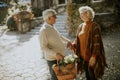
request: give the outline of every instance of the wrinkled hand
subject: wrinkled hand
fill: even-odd
[[[63,59],[65,57],[59,53],[57,53],[56,56],[57,61],[59,61]]]
[[[72,43],[73,48],[71,49],[75,52],[73,53],[76,53],[76,44]]]
[[[96,58],[95,57],[91,57],[89,63],[89,67],[94,68],[94,67],[96,63]]]
[[[74,48],[71,42],[68,42],[67,44],[67,48],[71,49],[72,50]]]

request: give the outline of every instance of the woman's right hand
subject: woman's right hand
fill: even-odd
[[[95,57],[91,57],[89,61],[89,67],[94,68],[94,67],[96,63],[96,58]]]

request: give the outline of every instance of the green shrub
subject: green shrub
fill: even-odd
[[[17,30],[17,26],[13,17],[12,15],[11,17],[9,17],[6,24],[7,24],[9,30],[10,29],[12,31]]]
[[[42,15],[42,10],[37,8],[32,8],[33,13],[35,17],[43,16]]]
[[[67,26],[66,26],[68,30],[68,34],[73,37],[74,36],[75,36],[77,28],[82,21],[81,21],[78,9],[80,6],[80,4],[76,4],[70,3],[67,5],[67,22],[66,20],[67,25],[66,23]]]
[[[7,14],[8,14],[7,9],[8,8],[0,8],[0,24],[3,23],[4,20]]]

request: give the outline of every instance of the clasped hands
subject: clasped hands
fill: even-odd
[[[74,51],[75,54],[76,50],[73,44],[69,41],[67,44],[67,48],[68,48]]]
[[[89,63],[89,67],[93,68],[94,67],[96,62],[96,59],[93,55],[90,59]],[[69,41],[67,44],[67,48],[68,48],[74,51],[75,54],[76,52],[76,48],[74,46],[75,44],[73,42],[73,44]]]

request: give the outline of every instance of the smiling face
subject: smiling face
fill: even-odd
[[[51,9],[46,9],[48,10],[43,11],[42,16],[43,16],[43,20],[49,24],[52,25],[56,22],[56,14],[57,14],[55,10]]]
[[[53,16],[49,16],[46,22],[51,25],[55,24],[56,20],[56,18],[57,18],[55,14],[51,15]]]
[[[56,15],[53,15],[49,17],[50,24],[52,24],[53,25],[56,21]]]
[[[83,6],[79,8],[80,18],[85,22],[95,19],[94,18],[95,13],[91,7],[87,6]]]
[[[85,22],[89,21],[90,20],[88,16],[87,12],[84,12],[80,13],[80,18]]]

